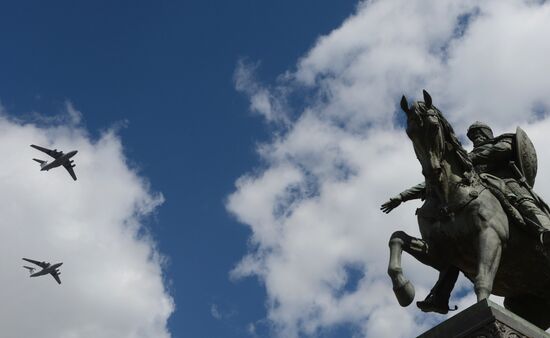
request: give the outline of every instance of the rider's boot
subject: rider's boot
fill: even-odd
[[[450,309],[448,304],[451,292],[458,277],[459,269],[453,266],[452,266],[441,271],[437,282],[424,300],[417,302],[417,307],[424,312],[436,312],[442,314],[447,314]]]
[[[526,224],[531,226],[535,233],[540,244],[541,244],[546,247],[550,247],[550,230],[542,226],[537,222],[535,222],[530,219],[526,217],[524,217]]]
[[[423,301],[419,301],[416,303],[418,308],[424,312],[436,312],[442,314],[447,314],[449,310],[448,302],[448,298],[439,296],[438,298],[435,294],[436,293],[430,292],[426,298]]]
[[[538,240],[543,246],[550,247],[550,219],[531,199],[527,199],[523,198],[516,206],[516,207],[524,217],[525,223],[530,231],[536,234]]]
[[[546,229],[542,229],[539,233],[539,242],[544,246],[550,247],[550,230]]]

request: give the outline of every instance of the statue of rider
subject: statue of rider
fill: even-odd
[[[505,134],[495,137],[490,127],[484,123],[477,121],[468,128],[467,135],[474,145],[473,150],[468,154],[476,170],[487,185],[491,185],[493,189],[498,188],[512,206],[518,210],[524,220],[523,224],[526,230],[538,238],[541,244],[545,246],[550,246],[550,215],[547,204],[531,190],[536,174],[536,156],[532,145],[523,131],[519,127],[516,134]],[[452,266],[440,272],[438,280],[424,301],[417,302],[417,306],[424,312],[436,312],[444,314],[449,310],[448,303],[451,292],[458,277],[459,271],[457,267]],[[388,213],[405,201],[416,199],[425,199],[425,183],[420,183],[392,198],[380,207],[383,212]],[[517,168],[516,161],[522,167],[521,160],[522,156],[517,153],[522,151],[526,153],[523,167]],[[526,143],[531,146],[524,146],[527,150],[521,149]]]

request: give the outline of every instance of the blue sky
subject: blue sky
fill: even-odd
[[[386,272],[388,236],[397,229],[419,236],[414,214],[417,202],[407,202],[387,216],[378,207],[391,196],[421,181],[420,167],[400,122],[399,100],[404,93],[412,103],[426,88],[464,141],[465,127],[482,116],[498,133],[513,131],[518,124],[528,132],[539,152],[539,168],[550,166],[549,135],[550,80],[541,70],[550,68],[550,4],[529,1],[409,0],[357,1],[105,1],[11,2],[0,6],[0,109],[0,155],[5,164],[0,167],[0,226],[2,230],[0,296],[11,307],[9,312],[0,309],[0,326],[13,336],[36,336],[36,332],[48,331],[51,337],[351,337],[409,337],[422,332],[445,317],[421,314],[414,306],[402,309],[394,298]],[[80,152],[75,158],[78,181],[73,183],[63,171],[40,172],[30,158],[39,156],[28,145],[32,143]],[[19,257],[64,261],[61,289],[47,280],[22,279]],[[436,280],[434,271],[404,256],[404,269],[422,299]],[[451,302],[463,309],[476,301],[469,282],[460,278]],[[550,196],[550,179],[539,174],[536,190],[544,196]]]
[[[249,231],[226,212],[223,202],[234,188],[235,181],[241,174],[258,165],[255,144],[269,138],[269,127],[249,112],[247,99],[234,88],[233,74],[240,59],[261,60],[261,76],[270,80],[288,68],[312,45],[318,36],[334,28],[353,11],[356,1],[190,1],[180,2],[120,1],[57,2],[30,1],[5,3],[0,10],[0,33],[3,46],[0,55],[0,99],[5,109],[14,116],[30,119],[30,111],[50,116],[59,114],[68,99],[81,112],[86,129],[95,136],[112,125],[127,121],[126,127],[119,130],[127,158],[150,182],[153,189],[162,193],[166,200],[148,223],[161,253],[170,258],[164,274],[177,307],[169,321],[169,328],[174,337],[244,337],[247,324],[265,317],[265,292],[255,278],[230,281],[229,272],[245,253]],[[232,313],[229,319],[217,320],[210,314],[213,303],[224,313]]]

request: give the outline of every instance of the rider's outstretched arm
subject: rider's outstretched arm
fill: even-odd
[[[402,192],[394,197],[390,198],[390,200],[381,205],[380,209],[385,213],[389,213],[403,202],[410,200],[417,199],[423,199],[425,195],[425,182],[416,185]]]

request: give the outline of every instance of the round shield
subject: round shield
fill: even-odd
[[[523,129],[517,126],[515,138],[516,150],[516,159],[518,167],[523,174],[528,184],[532,187],[534,186],[536,176],[537,172],[537,158],[536,151],[533,144]]]

